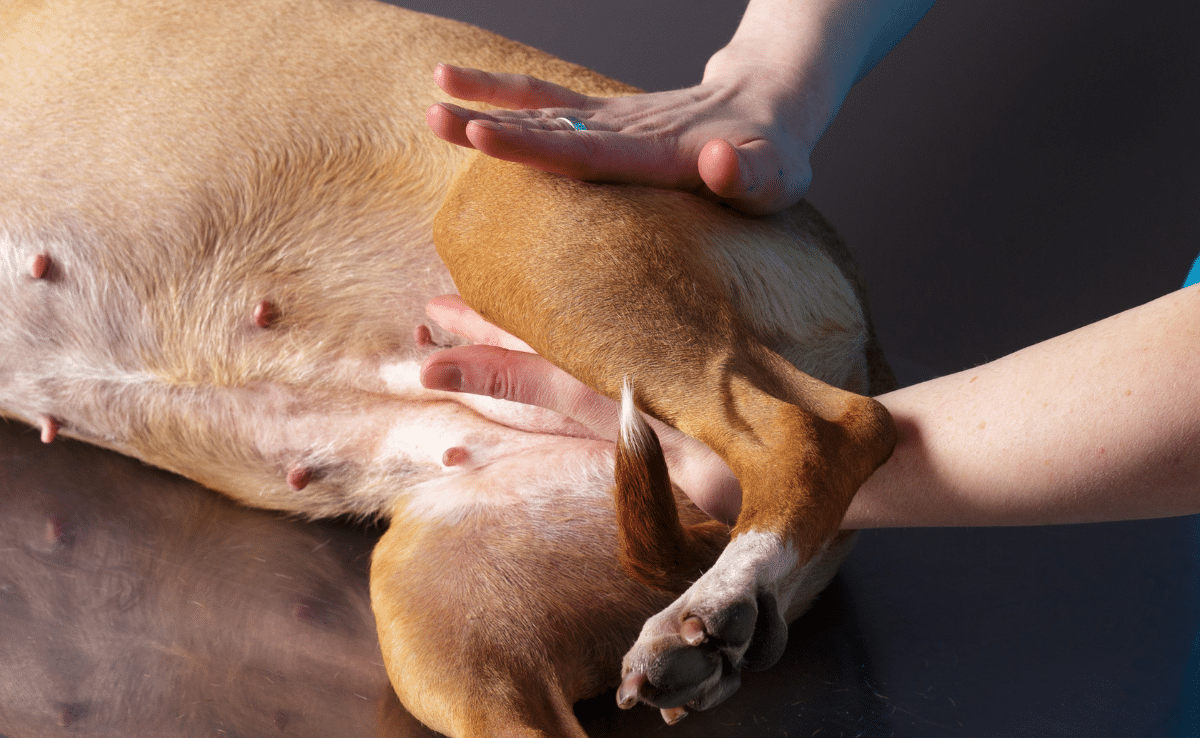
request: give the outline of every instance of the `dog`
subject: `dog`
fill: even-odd
[[[430,75],[437,62],[534,75],[591,95],[632,95],[632,88],[471,26],[364,0],[94,0],[15,0],[0,7],[0,256],[4,270],[0,316],[0,412],[40,428],[43,442],[69,435],[189,477],[246,505],[317,517],[348,515],[389,521],[372,559],[371,601],[386,669],[401,703],[426,725],[449,736],[583,736],[570,706],[617,684],[619,705],[653,704],[668,722],[717,703],[736,690],[742,668],[766,668],[780,656],[787,629],[835,573],[853,538],[837,528],[855,490],[890,455],[896,433],[884,408],[867,397],[891,383],[848,251],[807,203],[768,218],[749,218],[687,193],[578,182],[482,156],[441,142],[426,129],[421,113],[441,96]],[[425,390],[416,377],[428,348],[411,340],[428,298],[455,290],[479,312],[588,384],[623,403],[620,443],[589,437],[553,413]],[[643,412],[705,441],[728,462],[743,486],[743,508],[733,529],[703,516],[674,486]],[[448,347],[461,341],[433,326],[422,343]]]

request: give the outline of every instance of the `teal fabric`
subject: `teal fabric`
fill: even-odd
[[[1197,738],[1200,734],[1200,635],[1193,642],[1191,654],[1185,667],[1182,689],[1175,705],[1169,714],[1167,720],[1156,729],[1151,731],[1148,738]]]
[[[1193,642],[1191,654],[1185,669],[1182,689],[1176,704],[1165,723],[1159,729],[1150,734],[1152,738],[1197,738],[1200,734],[1200,633]],[[1200,256],[1194,263],[1183,285],[1185,287],[1200,283]]]

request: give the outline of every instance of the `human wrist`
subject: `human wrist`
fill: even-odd
[[[933,0],[751,0],[732,39],[711,57],[705,68],[703,85],[734,85],[754,106],[771,111],[775,121],[789,127],[812,147],[832,121],[852,86],[888,51],[926,11]]]
[[[810,77],[802,66],[780,55],[762,53],[750,40],[735,40],[715,53],[706,65],[701,86],[720,91],[731,98],[735,107],[741,111],[743,116],[764,126],[779,129],[801,142],[810,152],[831,118],[831,104],[826,84]]]
[[[775,122],[806,142],[810,151],[832,121],[854,81],[865,42],[841,15],[844,11],[838,3],[785,0],[752,0],[733,38],[711,57],[705,68],[704,84],[735,85],[752,104],[770,111]]]

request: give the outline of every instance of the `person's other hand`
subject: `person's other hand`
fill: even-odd
[[[770,87],[770,70],[715,62],[710,63],[703,83],[687,89],[609,98],[590,97],[533,77],[440,65],[434,71],[435,82],[451,97],[504,108],[481,113],[447,103],[434,104],[426,113],[427,123],[438,136],[454,144],[474,148],[490,156],[587,181],[624,182],[696,192],[750,214],[768,214],[799,202],[811,182],[810,153],[817,138],[783,122],[806,123],[801,110],[781,110],[781,106],[795,106],[794,95],[781,95]],[[578,119],[588,130],[576,130],[564,117]]]
[[[535,353],[523,342],[485,321],[454,294],[432,299],[426,307],[429,317],[444,328],[479,343],[439,351],[427,357],[420,370],[421,383],[429,389],[477,394],[546,408],[579,422],[598,437],[616,441],[618,431],[619,404],[594,391]],[[715,518],[730,523],[736,519],[741,503],[741,490],[736,479],[721,459],[704,444],[652,418],[650,423],[660,438],[673,481],[704,511]]]

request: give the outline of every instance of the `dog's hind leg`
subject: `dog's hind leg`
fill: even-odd
[[[614,491],[622,565],[632,577],[672,592],[681,592],[715,561],[728,540],[728,529],[716,521],[681,523],[677,499],[682,494],[672,487],[656,435],[635,408],[631,387],[627,383],[622,392],[621,432],[619,437]],[[687,648],[704,636],[705,622],[694,610],[680,627],[676,607],[695,596],[692,592],[666,611],[671,614],[650,619],[643,631],[639,645],[649,645],[652,658],[639,669],[627,661],[619,702],[624,708],[634,705],[642,689],[662,689],[663,674],[652,684],[646,672],[657,662],[694,659],[695,654],[678,653],[672,658],[663,653]],[[828,584],[853,546],[854,532],[842,532],[791,576],[795,583],[786,587],[792,593],[785,609],[778,610],[788,624],[801,615]],[[706,696],[706,704],[713,704],[736,689],[741,680],[737,669],[723,670]],[[687,714],[683,707],[676,705],[661,709],[664,720],[671,724]]]
[[[602,441],[541,437],[522,447],[513,447],[522,434],[507,429],[496,434],[510,442],[503,455],[422,486],[397,502],[388,528],[372,557],[371,590],[384,662],[402,701],[420,720],[447,735],[469,738],[508,736],[527,738],[587,738],[572,710],[574,702],[615,686],[622,655],[636,636],[639,624],[670,602],[673,596],[625,576],[617,562],[616,523],[609,495],[612,470],[612,446]],[[698,513],[683,510],[686,522]]]
[[[828,381],[854,385],[854,374],[866,375],[863,319],[850,286],[818,239],[827,230],[808,206],[768,219],[749,219],[687,195],[641,188],[590,185],[478,158],[456,180],[435,224],[435,243],[468,304],[589,385],[615,399],[626,376],[633,380],[638,407],[706,443],[725,459],[743,486],[743,505],[731,542],[717,562],[672,605],[651,619],[626,659],[621,701],[627,705],[639,698],[663,708],[708,707],[733,692],[742,666],[768,666],[779,657],[786,639],[784,616],[802,583],[805,565],[828,546],[856,489],[891,454],[895,428],[880,404],[808,376],[775,351],[797,341],[779,332],[798,331],[814,352],[835,344],[860,363]],[[772,300],[789,303],[786,318],[764,324],[758,312],[775,310]],[[490,193],[486,201],[471,194],[476,190]]]

